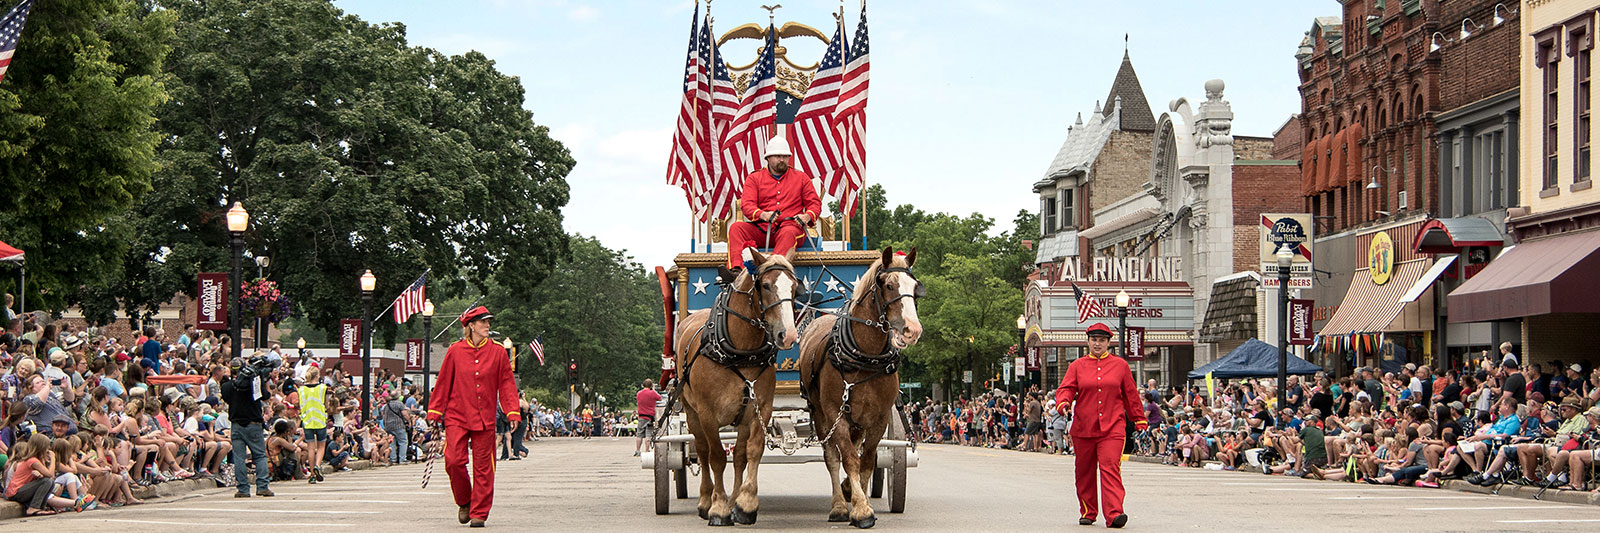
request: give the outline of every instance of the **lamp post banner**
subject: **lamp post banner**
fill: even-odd
[[[217,330],[224,330],[228,328],[229,273],[198,273],[198,279],[197,318],[196,327],[200,329]]]
[[[1026,354],[1026,361],[1025,368],[1029,371],[1038,371],[1042,369],[1042,366],[1039,355],[1039,348],[1036,346],[1027,347]]]
[[[340,332],[339,357],[359,357],[361,354],[360,350],[361,340],[361,320],[355,319],[340,319]]]
[[[420,372],[423,368],[423,351],[424,339],[408,339],[406,343],[406,371],[411,372]]]
[[[1130,360],[1141,361],[1145,359],[1143,350],[1145,343],[1146,327],[1130,326],[1126,328],[1127,347],[1125,351],[1126,359]]]
[[[1314,301],[1310,299],[1290,299],[1288,315],[1289,323],[1289,345],[1309,345],[1313,344],[1312,321],[1312,314]]]

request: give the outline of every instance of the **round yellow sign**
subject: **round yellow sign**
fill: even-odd
[[[1382,286],[1388,282],[1393,272],[1395,259],[1394,243],[1385,231],[1375,234],[1369,247],[1368,258],[1369,273],[1374,284]]]

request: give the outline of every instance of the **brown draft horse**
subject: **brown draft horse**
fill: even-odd
[[[793,299],[798,283],[791,263],[783,256],[752,253],[758,271],[740,273],[718,299],[718,305],[691,313],[677,328],[676,364],[681,371],[681,390],[687,424],[695,440],[694,447],[703,469],[697,510],[713,526],[755,523],[758,509],[756,474],[765,448],[765,428],[771,416],[776,378],[773,364],[777,351],[794,346],[797,336]],[[719,433],[721,426],[733,425],[737,435],[733,451],[734,477],[731,506],[728,492],[724,492],[723,472],[727,461]],[[724,268],[718,268],[723,280],[734,276]]]
[[[852,292],[846,317],[831,314],[818,317],[807,329],[799,345],[800,386],[807,394],[812,423],[821,439],[832,487],[832,504],[829,514],[829,522],[848,521],[857,528],[871,528],[875,523],[875,515],[868,502],[867,484],[876,468],[877,447],[893,417],[899,392],[898,369],[903,349],[916,343],[923,331],[916,310],[916,299],[925,296],[925,290],[910,272],[917,256],[914,247],[907,255],[898,255],[886,247],[881,258],[868,268]],[[847,479],[840,483],[840,468]]]

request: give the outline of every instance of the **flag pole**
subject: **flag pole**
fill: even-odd
[[[384,310],[373,316],[376,317],[380,317],[394,307],[395,304],[398,298],[392,299],[390,304]],[[431,266],[425,270],[425,271],[419,278],[427,276],[431,271]]]

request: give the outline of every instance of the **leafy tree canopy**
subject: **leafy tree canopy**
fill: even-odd
[[[153,155],[161,135],[154,128],[157,106],[168,99],[162,61],[173,45],[175,16],[142,3],[122,0],[55,0],[36,3],[24,28],[16,53],[0,87],[0,189],[7,193],[6,207],[0,210],[0,239],[27,252],[28,273],[27,307],[59,310],[74,304],[93,304],[102,300],[88,286],[114,283],[133,228],[124,211],[151,190],[152,173],[158,168]]]
[[[560,209],[569,200],[565,177],[575,161],[524,108],[524,90],[518,79],[497,72],[493,61],[474,51],[456,57],[408,45],[403,24],[370,24],[321,0],[159,0],[158,5],[177,16],[176,45],[165,66],[172,81],[171,100],[161,107],[155,191],[128,214],[134,230],[120,282],[107,288],[129,308],[150,310],[176,292],[194,293],[196,272],[227,270],[231,254],[224,213],[236,201],[253,215],[244,243],[249,254],[273,259],[267,278],[279,281],[316,327],[331,330],[337,319],[360,316],[358,277],[368,268],[378,277],[374,313],[430,266],[436,289],[458,293],[470,285],[481,292],[494,283],[510,298],[529,299],[567,247]],[[377,320],[379,338],[394,339],[393,321]]]

